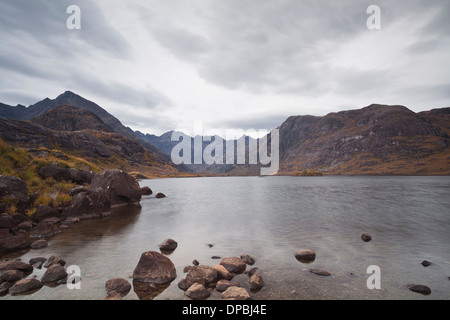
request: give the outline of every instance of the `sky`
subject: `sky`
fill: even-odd
[[[0,0],[0,103],[31,105],[47,97],[53,99],[68,89],[98,104],[134,130],[159,135],[170,130],[192,132],[195,122],[201,121],[204,129],[264,129],[271,130],[293,115],[325,115],[331,112],[365,107],[373,103],[403,105],[416,112],[450,106],[450,1],[446,0],[338,0],[129,0],[125,1],[111,0]],[[80,29],[69,29],[66,21],[74,16],[66,10],[71,4],[80,7]],[[371,4],[380,7],[380,29],[369,29],[366,22],[374,13],[366,10]]]

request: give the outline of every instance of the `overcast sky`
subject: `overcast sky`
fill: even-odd
[[[418,1],[338,0],[126,0],[79,1],[73,0],[0,0],[0,101],[11,105],[22,104],[27,106],[48,97],[53,99],[66,90],[70,90],[98,104],[134,130],[158,135],[171,129],[193,131],[194,121],[202,121],[204,128],[231,129],[271,129],[277,127],[290,115],[324,115],[330,112],[359,108],[375,103],[404,105],[415,111],[450,106],[450,0],[426,0]],[[81,30],[68,30],[66,8],[73,3],[81,8]],[[366,25],[368,5],[379,5],[381,12],[381,30],[369,30]]]

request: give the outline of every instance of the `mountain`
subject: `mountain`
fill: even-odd
[[[324,174],[367,174],[371,175],[392,174],[405,175],[450,174],[450,151],[449,144],[450,122],[450,108],[445,108],[416,113],[403,106],[374,104],[364,108],[332,113],[322,117],[306,115],[302,116],[291,116],[279,126],[279,150],[280,162],[279,175],[302,175],[318,171]],[[197,173],[238,175],[259,175],[259,165],[212,165],[200,164],[186,166]],[[169,154],[177,142],[170,141],[172,130],[160,136],[137,134],[143,139]],[[203,142],[202,152],[209,143],[210,142]],[[250,142],[246,141],[246,153]]]
[[[416,113],[403,106],[392,106],[374,104],[361,109],[331,113],[323,117],[307,116],[293,116],[289,118],[279,127],[280,133],[280,174],[294,174],[306,170],[317,170],[329,174],[450,174],[450,165],[449,132],[450,121],[449,114],[450,108],[439,109],[426,112]]]
[[[54,99],[45,98],[45,99],[27,107],[20,105],[15,106],[15,107],[4,104],[0,104],[0,117],[18,120],[29,120],[35,117],[43,114],[47,111],[64,105],[86,110],[90,111],[103,121],[107,126],[111,128],[114,132],[133,140],[137,142],[147,149],[158,154],[162,157],[165,157],[166,161],[170,161],[170,159],[162,152],[157,148],[149,144],[138,138],[134,131],[122,124],[119,120],[97,104],[78,95],[70,91],[66,91]]]
[[[75,131],[88,129],[112,133],[115,131],[107,125],[95,114],[85,109],[81,109],[66,105],[47,110],[42,114],[30,119],[35,123],[39,124],[48,129],[59,131]]]

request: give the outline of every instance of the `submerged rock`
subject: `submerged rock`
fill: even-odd
[[[368,233],[364,233],[361,235],[361,239],[365,242],[368,242],[372,240],[372,236]]]
[[[317,275],[324,276],[329,276],[332,274],[329,272],[324,270],[316,269],[311,269],[309,270],[312,274],[313,273]]]
[[[431,294],[431,289],[428,287],[424,285],[416,284],[410,284],[412,285],[408,285],[409,290],[425,295],[427,295]]]
[[[431,262],[430,262],[426,260],[425,260],[421,262],[422,266],[427,267],[431,265]]]
[[[295,255],[296,259],[304,263],[309,263],[315,260],[316,256],[316,254],[314,250],[310,249],[300,249]]]

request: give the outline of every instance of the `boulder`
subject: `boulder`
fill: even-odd
[[[108,196],[106,191],[101,189],[96,191],[90,190],[85,192],[79,193],[72,197],[71,203],[66,207],[62,213],[61,217],[65,220],[69,221],[70,219],[77,218],[80,220],[94,219],[103,217],[106,213],[110,211],[111,207],[111,202]]]
[[[178,244],[177,243],[175,240],[171,239],[165,239],[159,246],[160,250],[163,251],[172,251],[176,249]]]
[[[178,287],[182,290],[184,291],[188,289],[191,285],[195,283],[199,283],[203,285],[203,287],[206,283],[205,279],[201,278],[192,278],[186,279],[187,278],[183,279],[178,283]]]
[[[30,238],[47,238],[52,236],[61,232],[61,231],[59,227],[61,223],[60,219],[56,217],[51,217],[53,218],[49,218],[45,219],[38,223],[38,224],[30,233]]]
[[[425,295],[427,295],[431,294],[431,289],[428,287],[424,285],[416,284],[410,284],[412,285],[408,285],[409,290]]]
[[[21,294],[37,290],[39,290],[43,285],[40,280],[34,279],[24,279],[17,281],[13,286],[9,288],[9,293],[13,295]]]
[[[174,265],[171,260],[160,253],[153,251],[143,252],[137,265],[134,270],[133,275],[133,281],[138,282],[151,283],[160,285],[169,283],[176,278],[176,269]]]
[[[71,175],[69,169],[67,168],[60,167],[55,165],[51,165],[49,166],[45,166],[41,168],[38,172],[39,176],[43,179],[51,178],[55,180],[60,182],[65,181],[71,181]]]
[[[223,265],[216,265],[212,268],[217,272],[217,278],[220,279],[230,280],[232,279],[234,275],[227,270]]]
[[[36,258],[32,258],[29,260],[29,264],[33,266],[34,268],[41,269],[41,268],[43,264],[47,259],[43,257],[34,257]]]
[[[29,264],[23,262],[19,260],[9,260],[7,261],[1,261],[0,264],[0,273],[1,271],[10,270],[18,270],[23,272],[26,274],[30,273],[33,271],[33,267]]]
[[[251,298],[247,290],[244,288],[239,287],[235,286],[231,286],[221,294],[221,298],[225,300],[250,300]]]
[[[212,268],[212,267],[204,265],[200,265],[196,266],[192,266],[189,270],[186,276],[186,279],[191,279],[196,282],[200,282],[200,279],[204,279],[206,285],[212,284],[213,283],[217,281],[217,271]]]
[[[17,226],[17,227],[19,231],[30,231],[33,227],[33,223],[30,221],[25,221],[21,223]]]
[[[102,189],[105,191],[108,198],[111,202],[111,206],[116,206],[139,203],[141,196],[139,184],[132,176],[121,170],[115,169],[101,171],[93,177],[89,190],[95,190]]]
[[[219,280],[216,285],[216,290],[220,292],[224,292],[225,291],[230,287],[234,286],[239,287],[239,283],[235,281],[233,281],[222,279],[223,280]]]
[[[167,196],[165,194],[161,193],[157,193],[155,197],[156,198],[161,199],[159,198],[164,198]]]
[[[226,270],[233,274],[238,274],[244,272],[246,268],[246,263],[244,260],[237,257],[229,257],[227,258],[223,258],[220,263],[220,265],[224,266]]]
[[[31,248],[34,249],[39,249],[44,248],[48,246],[48,242],[47,241],[43,239],[38,239],[40,240],[37,240],[33,242],[32,241]]]
[[[35,213],[31,216],[32,220],[36,222],[39,222],[45,219],[55,217],[59,217],[60,213],[55,209],[49,206],[45,205],[39,205],[36,209]]]
[[[0,214],[0,228],[5,229],[12,230],[14,227],[14,219],[11,215],[4,213],[5,214]]]
[[[15,251],[29,248],[32,242],[30,238],[27,235],[21,234],[17,235],[12,235],[1,238],[0,239],[0,253],[12,252]]]
[[[303,250],[299,250],[295,255],[296,259],[304,263],[309,263],[315,260],[316,254],[314,250],[310,249],[301,249]]]
[[[2,282],[4,283],[0,283],[0,296],[5,295],[7,294],[9,290],[14,284],[14,282]]]
[[[0,283],[7,282],[15,282],[23,278],[24,277],[24,273],[22,271],[16,270],[4,270],[0,275]]]
[[[50,266],[54,264],[58,264],[62,266],[64,266],[66,263],[66,261],[60,257],[58,256],[51,256],[45,264],[44,267],[48,268]]]
[[[260,274],[256,273],[252,275],[249,281],[250,290],[259,290],[264,286],[264,282],[262,277]]]
[[[142,196],[149,195],[153,194],[152,190],[147,186],[143,186],[145,187],[140,188],[140,192]]]
[[[86,184],[90,184],[95,174],[91,171],[83,170],[81,171],[74,168],[70,168],[69,171],[71,178],[72,182],[73,182],[80,185]]]
[[[329,276],[332,274],[329,272],[324,270],[318,269],[311,269],[308,271],[317,275],[324,276]]]
[[[67,278],[67,273],[64,267],[58,263],[56,263],[49,266],[46,271],[42,277],[41,282],[44,283],[52,283]]]
[[[202,284],[198,283],[194,283],[185,291],[185,295],[192,299],[205,299],[209,297],[210,295],[210,291],[203,286]]]
[[[3,209],[8,209],[11,204],[15,205],[17,211],[23,214],[29,205],[30,201],[28,195],[28,188],[26,183],[22,179],[12,176],[8,176],[0,175],[0,202],[7,203],[6,208]]]
[[[249,255],[245,254],[244,254],[239,257],[245,261],[247,265],[254,265],[255,261],[255,259]]]
[[[368,233],[364,233],[361,235],[361,239],[365,242],[368,242],[372,240],[372,238],[370,234]]]
[[[131,285],[126,279],[120,278],[113,278],[115,279],[110,279],[106,281],[105,286],[107,293],[115,292],[119,294],[122,297],[126,296],[129,292],[131,289]]]

